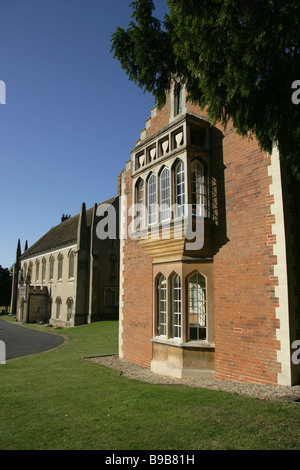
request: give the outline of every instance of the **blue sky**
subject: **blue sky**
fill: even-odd
[[[18,237],[21,241],[22,253],[26,239],[31,245],[50,228],[58,224],[63,213],[74,215],[79,213],[82,201],[89,207],[117,194],[117,179],[137,141],[154,104],[152,97],[130,82],[117,60],[112,58],[110,39],[117,26],[127,27],[132,13],[129,0],[0,0],[0,78],[6,85],[6,104],[0,104],[0,162],[1,166],[0,231],[0,264],[4,267],[10,267],[14,262]],[[155,15],[162,19],[167,9],[165,0],[155,0]]]

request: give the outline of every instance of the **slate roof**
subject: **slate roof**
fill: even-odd
[[[38,240],[21,255],[20,260],[23,260],[37,255],[40,253],[46,252],[77,242],[77,232],[80,214],[79,214],[65,220],[59,224],[53,227],[47,232]],[[94,207],[92,207],[86,210],[87,227],[90,227],[92,220],[92,216]],[[99,204],[112,204],[116,200],[117,196],[102,202]]]

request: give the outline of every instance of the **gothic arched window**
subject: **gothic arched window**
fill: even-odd
[[[59,319],[61,314],[61,309],[62,301],[60,297],[57,297],[56,300],[56,318]]]
[[[45,281],[46,277],[46,260],[44,257],[42,260],[42,281]]]
[[[69,321],[71,319],[73,311],[73,303],[74,303],[72,298],[70,296],[67,300],[67,321]]]
[[[74,277],[74,252],[72,249],[69,253],[69,263],[68,278],[71,279]]]
[[[166,166],[162,171],[160,175],[160,198],[161,216],[161,220],[164,221],[170,219],[170,185],[169,170]]]
[[[192,161],[191,168],[191,182],[192,204],[192,208],[193,214],[198,216],[207,217],[208,215],[208,196],[207,177],[205,169],[202,163],[196,159]]]
[[[60,254],[58,256],[58,272],[57,270],[58,275],[58,277],[57,275],[58,280],[62,279],[63,269],[63,256],[64,255]]]
[[[144,227],[145,223],[145,209],[144,205],[145,203],[144,198],[145,194],[144,193],[144,181],[140,180],[137,185],[136,189],[136,193],[137,211],[136,225],[136,229],[140,229]]]
[[[39,279],[39,271],[40,261],[38,260],[36,260],[35,265],[35,281],[37,282]]]
[[[49,262],[50,266],[49,267],[49,281],[53,280],[54,272],[54,258],[55,257],[51,256]]]
[[[179,161],[175,168],[175,193],[176,213],[176,217],[180,217],[185,215],[185,182],[184,167],[184,163],[181,161]]]
[[[149,225],[154,224],[157,222],[157,210],[156,189],[156,175],[152,174],[149,179],[148,184],[148,219]]]
[[[189,278],[188,285],[188,293],[189,303],[188,301],[189,326],[190,340],[202,340],[206,339],[206,280],[204,276],[197,272]]]
[[[161,336],[166,336],[166,331],[167,311],[166,280],[166,278],[162,275],[161,274],[158,280],[157,287],[158,313],[158,317],[157,321],[158,325],[158,334]]]
[[[172,277],[171,284],[171,310],[172,332],[172,338],[181,338],[181,286],[180,277],[176,274]]]

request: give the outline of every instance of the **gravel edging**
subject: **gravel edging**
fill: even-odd
[[[154,373],[148,368],[123,361],[116,355],[111,355],[107,356],[101,356],[85,358],[109,368],[120,371],[121,375],[133,379],[153,384],[172,385],[185,385],[194,388],[204,388],[212,390],[234,393],[241,396],[245,396],[262,400],[280,400],[298,403],[300,404],[300,385],[296,385],[291,387],[278,385],[247,384],[233,381],[223,381],[215,379],[201,378],[185,378],[179,379],[161,375]]]

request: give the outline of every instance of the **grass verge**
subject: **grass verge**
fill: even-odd
[[[0,425],[0,450],[83,450],[195,450],[248,449],[283,450],[300,449],[300,406],[294,403],[263,401],[240,397],[234,394],[170,385],[153,385],[125,378],[120,373],[83,359],[88,356],[117,354],[118,332],[118,322],[100,322],[71,329],[56,330],[56,334],[63,334],[67,340],[63,345],[51,351],[8,361],[5,365],[0,365],[0,400],[1,404]]]

